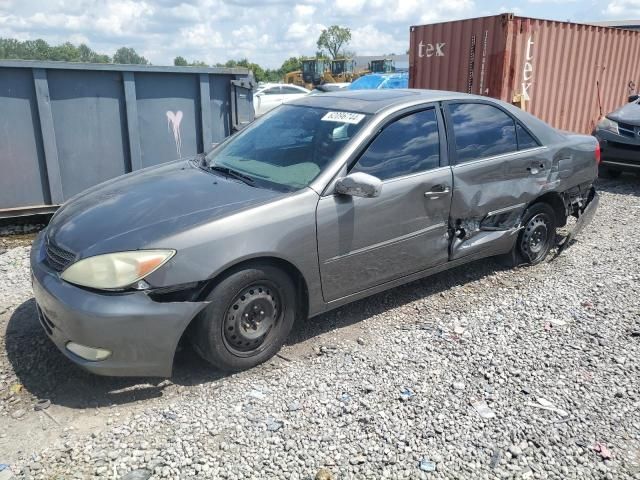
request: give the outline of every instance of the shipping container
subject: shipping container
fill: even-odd
[[[87,188],[117,176],[143,168],[209,150],[212,144],[220,142],[234,131],[253,120],[252,81],[246,68],[231,68],[170,67],[30,61],[0,60],[0,218],[52,211],[67,199]]]
[[[635,94],[640,84],[640,32],[615,28],[521,17],[509,14],[410,27],[410,87],[456,91],[492,97],[518,105],[559,129],[590,134],[601,117],[625,103],[630,95]]]

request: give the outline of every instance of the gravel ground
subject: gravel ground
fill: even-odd
[[[36,322],[28,275],[28,247],[13,248],[0,256],[0,320],[4,346],[0,360],[0,463],[9,463],[17,478],[262,478],[311,479],[324,467],[318,478],[575,478],[640,479],[640,235],[640,180],[625,176],[618,181],[600,180],[601,206],[593,223],[561,257],[534,267],[508,270],[491,260],[482,261],[389,291],[298,325],[281,355],[264,365],[236,375],[221,376],[201,362],[188,348],[179,354],[172,380],[110,379],[88,375],[66,361],[49,343]],[[38,398],[52,404],[42,412],[33,411]]]

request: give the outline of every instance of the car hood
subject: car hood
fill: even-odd
[[[92,188],[73,198],[58,210],[47,228],[47,237],[58,246],[83,257],[109,252],[144,248],[150,245],[160,246],[163,238],[202,224],[285,195],[271,190],[253,187],[234,179],[227,178],[201,169],[193,162],[183,160],[125,175]]]
[[[640,126],[640,105],[636,102],[632,102],[609,114],[607,117],[615,121],[634,125],[636,126]]]

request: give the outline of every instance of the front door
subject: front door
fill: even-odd
[[[427,108],[395,118],[381,130],[351,168],[349,173],[364,172],[383,180],[382,192],[379,197],[371,198],[354,197],[330,193],[320,199],[317,209],[317,231],[319,260],[325,301],[332,301],[445,262],[448,257],[448,218],[451,199],[452,177],[450,168],[446,164],[440,139],[442,121],[436,108]]]

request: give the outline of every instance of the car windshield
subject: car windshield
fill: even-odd
[[[206,158],[208,168],[230,169],[250,178],[257,185],[287,191],[295,190],[308,186],[366,123],[371,116],[355,112],[334,111],[320,108],[288,105],[283,105],[270,112],[209,153]]]

